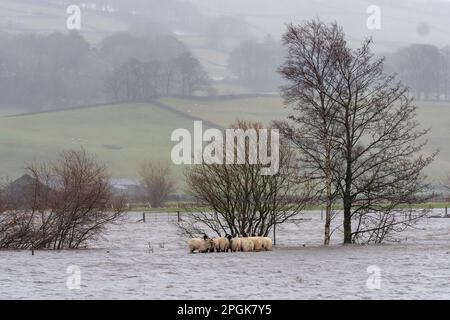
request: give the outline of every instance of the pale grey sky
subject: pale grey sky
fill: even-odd
[[[245,0],[190,0],[200,7],[203,12],[210,15],[239,15],[245,18],[254,33],[260,35],[269,33],[278,37],[283,31],[285,22],[299,22],[303,20],[318,17],[326,21],[336,21],[343,26],[349,38],[354,42],[359,42],[364,36],[373,36],[378,50],[383,51],[390,51],[398,47],[414,43],[427,43],[442,46],[450,44],[450,2],[442,0],[398,0],[394,1],[380,0],[333,0]],[[381,10],[381,30],[367,30],[366,22],[369,15],[365,12],[370,5],[378,5]]]

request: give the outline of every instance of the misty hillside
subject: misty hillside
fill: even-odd
[[[365,36],[374,36],[374,52],[387,55],[386,72],[399,74],[399,78],[410,88],[410,96],[417,99],[425,126],[433,126],[431,145],[443,149],[439,165],[449,167],[444,146],[448,130],[441,122],[441,112],[448,113],[450,96],[450,38],[450,1],[381,1],[381,30],[368,30],[366,26],[368,1],[347,0],[337,3],[321,0],[312,1],[282,0],[275,3],[268,0],[229,1],[209,0],[147,0],[102,0],[89,2],[78,0],[0,0],[0,112],[1,116],[28,113],[26,117],[0,118],[4,134],[17,142],[2,140],[5,172],[15,175],[23,168],[23,163],[36,155],[44,156],[60,147],[71,145],[80,138],[83,146],[104,156],[113,167],[117,176],[135,175],[134,169],[126,168],[127,156],[137,160],[144,143],[138,133],[158,134],[132,125],[135,117],[127,113],[139,106],[151,106],[154,100],[166,102],[181,113],[208,120],[224,127],[240,117],[268,122],[285,117],[281,98],[276,97],[283,82],[277,71],[287,54],[280,41],[287,22],[299,23],[316,16],[325,21],[337,21],[343,28],[351,45],[356,46]],[[147,107],[144,118],[149,126],[164,127],[164,135],[177,125],[185,124],[186,118],[177,113]],[[67,31],[67,6],[78,4],[82,10],[81,31]],[[72,115],[76,119],[101,119],[99,126],[92,122],[82,130],[71,121]],[[229,101],[222,97],[223,96],[264,94],[258,98],[238,98]],[[165,145],[152,145],[152,151],[159,154],[169,146],[168,140]],[[118,135],[112,132],[125,124],[133,129]],[[110,137],[131,139],[120,143],[112,143]],[[105,106],[86,110],[78,108],[93,105]],[[40,113],[58,109],[58,113]],[[72,113],[61,110],[75,108]],[[37,131],[47,133],[35,136]],[[425,109],[434,111],[427,115]],[[81,138],[85,132],[89,137]]]
[[[123,104],[96,106],[71,110],[39,113],[0,118],[0,157],[2,161],[0,176],[8,176],[14,178],[22,174],[26,165],[35,160],[52,160],[62,149],[82,147],[105,161],[115,178],[136,178],[138,163],[144,159],[169,160],[173,144],[170,140],[171,131],[178,128],[193,129],[193,120],[202,120],[206,123],[211,123],[220,127],[227,127],[238,119],[251,120],[257,119],[267,124],[274,120],[284,120],[289,112],[282,105],[282,101],[279,97],[254,96],[229,99],[192,99],[166,98],[159,101],[164,107],[153,104]],[[447,142],[448,130],[447,122],[450,117],[450,108],[448,104],[440,103],[421,104],[418,112],[419,118],[424,127],[432,127],[426,152],[441,148],[441,153],[427,171],[435,184],[440,182],[442,170],[450,171],[450,149]],[[176,177],[182,179],[182,167],[177,167]]]
[[[263,43],[269,35],[276,44],[285,30],[285,24],[290,22],[297,23],[319,16],[323,21],[337,21],[344,29],[351,44],[356,47],[366,36],[372,36],[374,40],[374,51],[381,54],[391,54],[395,51],[413,44],[432,45],[443,48],[450,44],[450,23],[447,17],[450,15],[450,2],[441,0],[425,1],[382,1],[377,4],[381,10],[381,30],[367,30],[366,22],[369,15],[366,11],[369,6],[374,4],[369,1],[347,0],[335,4],[328,1],[282,0],[275,7],[270,0],[229,1],[191,0],[150,1],[136,0],[131,1],[111,0],[90,1],[44,0],[0,0],[0,23],[4,34],[50,34],[56,32],[67,33],[65,21],[68,16],[65,11],[68,5],[77,4],[82,8],[82,28],[79,33],[96,48],[106,38],[119,32],[127,32],[138,37],[157,34],[173,36],[183,43],[199,61],[208,73],[212,80],[230,80],[225,82],[214,82],[213,86],[218,94],[249,93],[253,92],[276,91],[280,83],[275,70],[281,64],[283,52],[254,58],[259,59],[258,66],[267,63],[271,79],[265,83],[254,85],[255,78],[244,79],[237,84],[235,80],[238,76],[232,66],[233,52],[250,41]],[[261,52],[267,49],[253,46],[253,52]]]
[[[206,13],[213,15],[225,14],[232,15],[237,15],[245,18],[253,32],[260,35],[271,34],[276,37],[280,36],[284,31],[284,25],[289,22],[297,23],[317,16],[326,21],[336,21],[342,25],[353,43],[357,44],[366,36],[374,36],[377,51],[390,51],[412,43],[426,43],[441,46],[449,44],[450,40],[450,2],[445,0],[406,0],[392,1],[384,0],[374,3],[373,1],[345,0],[336,2],[323,0],[314,1],[302,0],[279,0],[274,7],[272,0],[251,0],[247,1],[233,0],[226,1],[214,0],[192,0]],[[366,27],[367,14],[366,9],[371,5],[380,5],[382,21],[381,30],[368,31]]]

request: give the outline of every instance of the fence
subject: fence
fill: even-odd
[[[143,212],[142,214],[142,218],[140,221],[145,223],[146,222],[162,223],[165,222],[181,222],[182,220],[182,213],[180,212]]]

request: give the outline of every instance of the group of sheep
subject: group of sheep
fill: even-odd
[[[230,251],[233,252],[239,251],[243,252],[260,251],[272,251],[272,241],[270,238],[266,237],[253,236],[249,237],[246,236],[242,237],[237,237],[233,238],[232,236],[228,235],[224,237],[216,237],[212,239],[205,235],[203,239],[199,238],[193,238],[188,241],[189,251],[193,254],[195,250],[202,253],[211,252],[226,252]]]

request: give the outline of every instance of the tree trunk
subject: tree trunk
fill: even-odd
[[[324,236],[324,245],[329,245],[330,243],[330,239],[331,233],[330,235],[331,217],[331,205],[329,199],[327,200],[326,211],[325,221]]]
[[[351,176],[347,170],[347,174],[345,190],[343,197],[344,217],[344,244],[351,244],[352,242],[352,236],[351,215],[352,202],[351,195],[351,188],[350,184],[352,180],[351,181]]]
[[[352,236],[351,217],[351,202],[349,201],[344,201],[344,244],[351,244],[352,242]]]
[[[346,149],[346,167],[345,184],[345,188],[343,196],[344,216],[344,244],[352,244],[352,235],[351,216],[352,202],[353,200],[351,195],[352,189],[353,176],[352,171],[352,151],[353,143],[352,136],[350,128],[350,120],[349,111],[347,107],[346,114],[346,138],[347,144]]]
[[[332,208],[333,199],[332,190],[331,164],[330,157],[330,153],[328,150],[327,161],[327,165],[326,198],[326,211],[325,215],[324,238],[324,245],[329,245],[330,243],[331,232],[330,231],[331,222]]]

